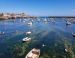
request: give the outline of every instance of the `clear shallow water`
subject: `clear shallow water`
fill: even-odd
[[[57,18],[55,21],[55,23],[50,22],[52,21],[47,22],[43,22],[43,20],[42,20],[39,22],[38,22],[35,20],[33,21],[33,25],[31,26],[27,25],[28,20],[27,19],[25,23],[24,21],[25,19],[8,20],[1,20],[0,23],[0,31],[5,32],[5,34],[1,35],[0,36],[0,58],[24,58],[27,53],[33,48],[38,48],[42,51],[41,52],[40,58],[51,58],[49,57],[54,58],[73,58],[75,56],[75,52],[74,47],[75,49],[75,45],[74,41],[75,43],[75,39],[72,35],[72,32],[75,32],[75,24],[73,24],[66,26],[65,22],[66,24],[65,20],[64,20]],[[25,37],[27,36],[32,38],[32,41],[30,42],[24,43],[23,44],[22,39]],[[31,31],[32,33],[33,34],[29,35],[24,34],[28,31]],[[65,53],[65,48],[69,50],[68,54],[66,51]],[[44,47],[41,45],[45,44],[46,46]]]

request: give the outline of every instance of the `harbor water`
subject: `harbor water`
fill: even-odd
[[[4,20],[0,20],[0,58],[25,58],[25,57],[29,51],[33,49],[33,48],[37,48],[40,49],[40,58],[75,58],[75,37],[73,37],[72,32],[74,32],[75,34],[75,24],[72,23],[71,25],[66,25],[66,21],[64,21],[68,19],[64,18],[66,19],[60,18],[56,18],[53,23],[52,19],[47,18],[48,20],[49,21],[44,21],[44,17],[42,20],[40,17],[40,20],[34,19],[28,20],[30,19],[16,19]],[[22,42],[22,39],[26,37],[30,37],[31,39],[31,41],[27,42]],[[28,35],[26,35],[26,31],[27,32],[29,31],[33,32],[32,33]],[[30,21],[32,22],[32,25],[30,25],[26,24]]]

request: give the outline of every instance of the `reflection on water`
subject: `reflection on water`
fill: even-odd
[[[0,58],[24,58],[27,53],[32,49],[35,48],[39,48],[41,51],[40,58],[75,58],[75,39],[72,35],[72,32],[75,32],[75,25],[73,24],[66,26],[65,22],[66,24],[65,20],[60,20],[62,19],[58,18],[53,22],[52,21],[48,19],[48,22],[44,21],[41,18],[41,21],[32,20],[32,24],[31,26],[26,24],[30,21],[28,19],[24,19],[8,20],[1,20],[0,23],[0,32],[4,32],[4,34],[0,34]],[[24,42],[23,44],[22,40],[24,37],[28,37],[27,36],[31,38],[32,38],[31,42]],[[28,31],[29,31],[33,32],[29,35],[26,35],[27,30]]]

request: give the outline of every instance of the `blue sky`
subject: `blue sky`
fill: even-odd
[[[75,0],[0,0],[0,12],[14,12],[19,13],[24,12],[30,15],[41,16],[75,16]]]

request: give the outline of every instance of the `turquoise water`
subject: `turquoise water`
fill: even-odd
[[[50,19],[48,22],[44,22],[42,18],[40,22],[36,21],[36,18],[33,22],[33,25],[31,26],[27,25],[27,22],[30,20],[26,19],[20,19],[12,20],[14,19],[8,20],[1,20],[0,23],[0,31],[3,32],[4,32],[4,34],[0,34],[0,58],[24,58],[29,51],[34,48],[39,48],[41,51],[40,58],[71,58],[75,57],[75,52],[74,47],[75,49],[75,45],[74,41],[75,43],[75,39],[72,35],[72,32],[75,32],[75,24],[73,24],[66,26],[66,23],[64,19],[60,18],[56,18],[55,23],[53,23]],[[23,43],[22,40],[24,37],[28,37],[27,36],[32,38],[32,41],[31,42],[27,42]],[[24,34],[28,31],[30,31],[33,33],[29,35]],[[68,52],[65,51],[65,49],[68,49]],[[45,46],[43,47],[42,45],[44,44]]]

